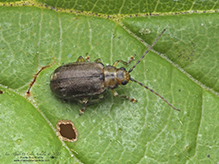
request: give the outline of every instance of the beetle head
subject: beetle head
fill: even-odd
[[[116,70],[116,80],[119,85],[126,85],[129,81],[130,75],[129,74],[124,67],[122,67]]]

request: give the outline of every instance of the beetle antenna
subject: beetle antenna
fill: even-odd
[[[136,64],[137,66],[140,62],[145,56],[153,47],[157,42],[161,36],[165,31],[167,29],[164,29],[157,38],[154,42],[144,54],[137,62],[132,68],[128,71],[129,73],[133,71],[133,70],[136,66]]]
[[[139,82],[134,79],[130,77],[130,80],[135,82],[147,89],[151,92],[158,96],[165,102],[175,110],[180,111],[180,110],[176,108],[166,100],[163,96],[159,95],[159,94],[148,87]]]

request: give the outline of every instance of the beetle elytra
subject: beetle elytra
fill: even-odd
[[[142,86],[159,97],[175,110],[180,111],[180,110],[176,108],[160,95],[156,92],[141,83],[130,77],[130,74],[133,70],[153,47],[164,32],[166,30],[164,29],[155,41],[133,67],[127,71],[124,67],[116,68],[117,64],[120,62],[125,65],[129,64],[135,58],[133,57],[127,62],[120,60],[115,61],[113,65],[104,66],[100,58],[91,63],[88,56],[85,60],[81,55],[76,62],[71,63],[63,65],[59,67],[52,73],[50,81],[50,87],[53,93],[58,97],[62,99],[73,100],[77,100],[85,106],[80,110],[80,114],[84,112],[87,105],[92,103],[97,102],[103,98],[103,93],[107,88],[111,90],[114,96],[119,97],[125,98],[132,102],[136,102],[137,100],[124,95],[119,95],[114,89],[118,87],[118,85],[126,85],[130,80]]]

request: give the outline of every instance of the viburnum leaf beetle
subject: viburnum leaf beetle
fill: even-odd
[[[103,93],[107,88],[111,90],[114,96],[119,97],[125,98],[133,102],[138,101],[125,95],[119,95],[114,89],[118,87],[118,85],[126,85],[130,80],[137,83],[150,91],[159,97],[175,110],[180,111],[180,110],[176,108],[160,95],[141,83],[130,77],[130,74],[133,70],[153,47],[164,32],[166,30],[164,29],[155,41],[133,67],[128,71],[123,67],[119,68],[116,68],[117,64],[120,62],[126,65],[130,63],[134,58],[133,57],[127,62],[120,60],[115,61],[112,66],[104,66],[100,58],[91,63],[88,56],[85,60],[81,55],[76,62],[63,65],[59,67],[52,73],[50,81],[50,87],[53,93],[58,97],[62,99],[73,100],[77,100],[84,105],[79,114],[84,113],[86,106],[92,103],[97,102],[103,98]]]

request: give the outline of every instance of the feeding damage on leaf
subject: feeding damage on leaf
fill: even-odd
[[[62,140],[64,141],[73,142],[77,141],[78,137],[78,133],[74,125],[71,121],[67,120],[59,120],[56,126],[57,130],[58,137]]]

